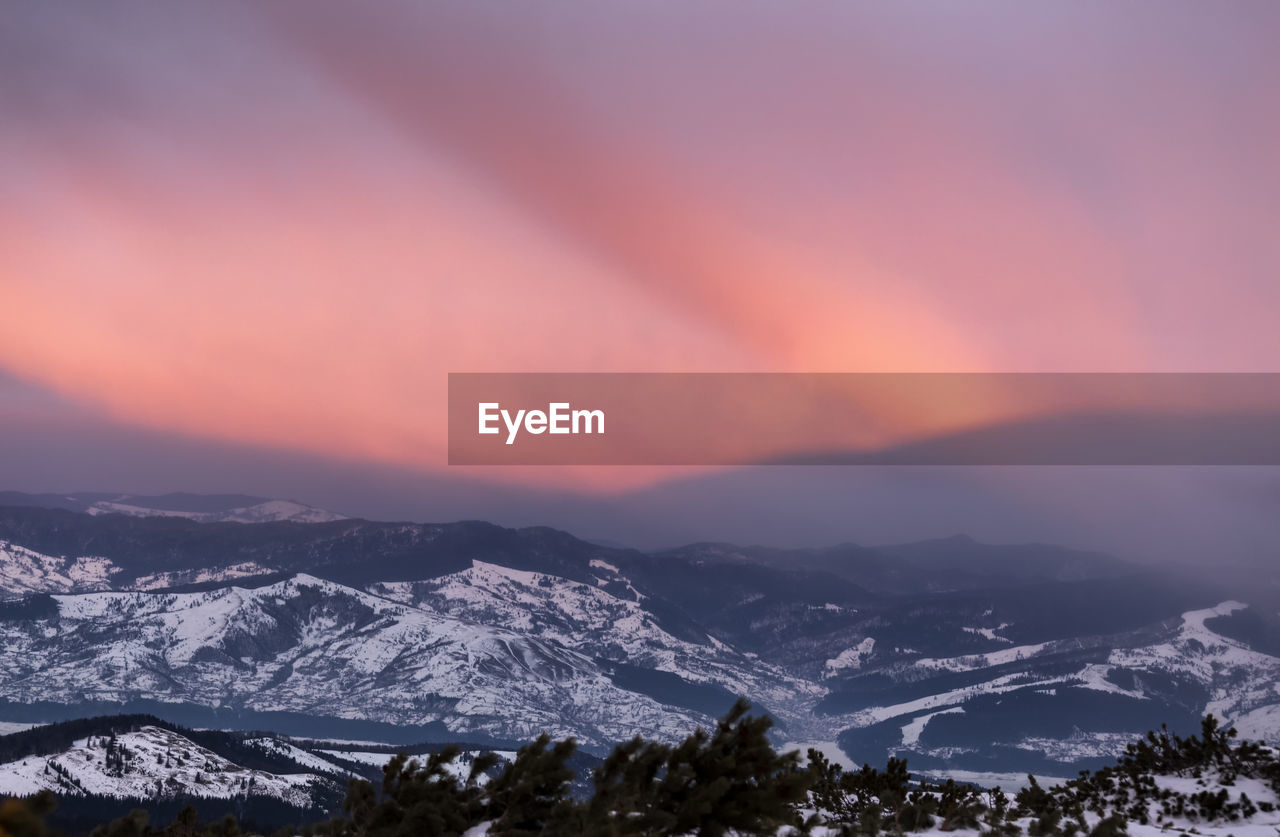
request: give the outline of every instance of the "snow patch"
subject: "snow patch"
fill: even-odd
[[[829,762],[839,765],[843,770],[855,770],[859,768],[840,747],[836,741],[805,741],[803,742],[790,742],[777,747],[778,752],[783,753],[797,751],[800,755],[800,764],[803,766],[808,764],[808,749],[818,750]]]
[[[982,669],[1019,661],[1035,656],[1053,643],[1040,643],[1014,647],[986,653],[946,658],[921,658],[913,662],[916,667],[945,671],[961,672]]]
[[[998,635],[997,632],[1010,627],[1010,623],[1002,623],[995,628],[962,627],[962,630],[968,633],[981,636],[989,640],[1012,644],[1013,640]]]
[[[108,558],[95,556],[59,557],[46,555],[5,540],[0,540],[0,594],[58,593],[83,592],[108,589],[111,577],[121,571]]]
[[[961,707],[954,707],[918,716],[902,727],[902,746],[912,747],[918,744],[921,736],[931,719],[937,716],[947,714],[963,714],[965,710]]]
[[[828,659],[825,664],[824,679],[833,676],[839,671],[847,669],[858,669],[873,652],[875,644],[874,638],[866,637],[857,645],[842,652],[834,658]]]
[[[259,523],[284,521],[307,523],[321,523],[349,519],[345,516],[289,500],[271,500],[260,503],[232,509],[212,512],[202,512],[155,508],[116,501],[100,501],[88,507],[87,512],[92,515],[119,514],[137,517],[176,517],[204,523],[211,522]]]
[[[153,590],[189,584],[230,581],[237,579],[263,575],[273,572],[272,568],[250,561],[239,563],[218,569],[196,569],[153,573],[137,577],[132,587],[139,590]]]
[[[187,796],[224,799],[254,795],[273,797],[302,808],[310,804],[310,789],[319,780],[311,774],[274,774],[242,767],[169,730],[146,725],[138,730],[117,735],[115,741],[123,766],[108,760],[108,736],[94,736],[76,740],[70,748],[58,754],[30,756],[0,765],[0,795],[24,796],[46,789],[70,796],[98,795],[112,797],[169,798]]]

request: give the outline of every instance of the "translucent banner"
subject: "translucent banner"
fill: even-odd
[[[1066,465],[1280,465],[1280,373],[1211,374],[985,374],[454,373],[449,376],[449,463],[455,465],[742,465],[747,464]]]

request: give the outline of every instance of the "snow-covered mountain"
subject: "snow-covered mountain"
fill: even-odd
[[[266,498],[235,494],[213,495],[178,493],[155,495],[85,493],[32,495],[15,492],[0,492],[0,504],[63,509],[96,515],[119,514],[135,517],[171,517],[203,522],[261,523],[287,521],[305,523],[319,523],[347,519],[345,516],[291,500]]]
[[[881,700],[844,716],[849,726],[840,739],[847,749],[873,760],[886,754],[906,755],[916,765],[946,772],[948,768],[979,769],[1001,763],[1007,768],[1053,770],[1053,765],[1103,764],[1155,716],[1181,728],[1208,712],[1237,724],[1252,739],[1279,742],[1280,659],[1231,636],[1231,619],[1250,610],[1242,602],[1226,601],[1210,608],[1191,610],[1166,623],[1121,635],[1085,636],[945,658],[918,656],[877,666],[870,676],[897,684],[902,700]],[[846,686],[853,692],[857,678]]]
[[[46,788],[63,796],[80,797],[90,796],[129,799],[163,799],[173,797],[219,799],[258,797],[274,798],[294,807],[307,808],[323,784],[330,792],[337,787],[332,779],[326,779],[321,771],[280,774],[246,768],[166,728],[150,725],[117,734],[89,735],[56,752],[33,755],[0,763],[0,796],[28,796]],[[335,764],[327,772],[341,772]]]
[[[371,742],[294,739],[270,733],[199,730],[178,726],[149,715],[113,715],[42,725],[0,733],[0,798],[29,796],[48,789],[58,796],[59,825],[73,833],[88,833],[88,828],[140,807],[163,821],[191,803],[207,818],[216,819],[226,812],[251,821],[260,816],[276,824],[324,820],[338,813],[350,779],[365,779],[379,784],[383,767],[400,751],[422,761],[442,744],[423,744],[395,747]],[[477,778],[482,786],[517,756],[514,751],[464,744],[445,770],[465,781],[478,757],[488,752],[497,757],[497,764]],[[575,766],[588,767],[596,761],[577,759]]]
[[[50,592],[65,592],[109,589],[111,576],[120,571],[110,560],[99,556],[56,557],[46,555],[0,539],[0,597],[5,595]]]
[[[0,622],[0,698],[22,703],[132,702],[146,700],[263,712],[289,712],[382,722],[415,728],[442,721],[450,731],[521,740],[547,731],[603,748],[642,729],[673,737],[709,718],[615,685],[605,665],[559,641],[453,617],[424,606],[404,604],[307,575],[254,589],[228,586],[202,593],[93,593],[52,596],[57,611],[39,619]]]
[[[805,568],[790,568],[779,552],[704,545],[655,554],[591,544],[547,528],[511,530],[482,523],[417,524],[338,520],[306,526],[280,522],[231,526],[170,517],[132,517],[23,506],[0,510],[0,722],[20,723],[122,711],[150,711],[190,725],[283,730],[294,734],[402,742],[461,738],[510,746],[543,732],[576,737],[595,753],[637,733],[670,740],[719,715],[741,694],[775,717],[779,740],[842,748],[857,764],[903,753],[917,770],[1066,775],[1109,759],[1134,735],[1162,724],[1191,728],[1207,710],[1225,716],[1255,738],[1280,741],[1280,618],[1265,602],[1238,600],[1207,585],[1106,564],[1102,557],[1041,546],[990,548],[967,539],[882,549],[844,547],[804,557]],[[875,572],[877,593],[857,584],[857,572],[830,570],[843,554]],[[968,567],[931,575],[950,547]]]
[[[709,711],[713,715],[727,709],[736,693],[751,694],[760,703],[784,714],[804,714],[824,690],[775,666],[744,654],[706,634],[699,643],[680,639],[663,629],[653,614],[644,607],[643,594],[638,593],[614,566],[598,559],[589,565],[595,577],[584,583],[544,573],[516,570],[476,560],[471,569],[420,582],[398,582],[371,584],[369,589],[395,599],[476,623],[502,627],[597,659],[675,676],[688,683],[714,687],[704,691],[716,703]]]
[[[131,498],[119,500],[104,500],[93,503],[85,510],[90,514],[122,514],[139,517],[163,516],[168,517],[178,517],[201,522],[221,522],[254,523],[286,521],[308,523],[329,522],[347,518],[338,514],[289,500],[263,500],[246,505],[212,511],[196,511],[156,507],[140,504]]]

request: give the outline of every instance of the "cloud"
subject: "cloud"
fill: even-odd
[[[480,4],[383,4],[377,14],[340,3],[95,8],[94,3],[20,6],[0,33],[1,108],[8,114],[0,142],[0,366],[127,423],[210,438],[428,468],[443,464],[446,371],[1272,370],[1280,353],[1274,323],[1280,250],[1272,230],[1280,193],[1280,109],[1269,83],[1280,71],[1270,43],[1279,15],[1273,5],[1133,7],[1003,5],[965,16],[943,3],[890,8],[750,5],[739,8],[553,4],[501,9]]]

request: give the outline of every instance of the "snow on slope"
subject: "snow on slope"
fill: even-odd
[[[968,699],[981,695],[1000,694],[1031,687],[1037,687],[1062,682],[1063,678],[1059,677],[1046,678],[1038,681],[1029,680],[1019,672],[993,678],[988,681],[932,694],[920,698],[891,705],[869,707],[842,717],[848,725],[861,727],[904,716],[961,705]]]
[[[119,514],[141,517],[159,516],[184,518],[199,522],[222,522],[255,523],[284,521],[315,523],[347,519],[345,516],[289,500],[269,500],[256,504],[232,509],[209,512],[163,509],[117,501],[100,501],[88,506],[87,511],[90,515]]]
[[[70,558],[49,556],[0,539],[0,594],[21,595],[36,592],[75,592],[108,589],[110,578],[120,571],[107,558],[87,556]]]
[[[964,631],[976,635],[981,636],[991,641],[997,641],[1013,645],[1013,641],[1005,637],[998,635],[997,632],[1010,627],[1010,623],[1002,623],[994,628],[983,628],[966,626],[961,629]]]
[[[137,577],[129,588],[141,590],[154,590],[188,584],[228,581],[272,573],[275,569],[255,562],[249,561],[231,565],[214,570],[208,569],[192,569],[148,574]]]
[[[361,764],[377,767],[385,766],[395,754],[391,753],[375,751],[345,750],[320,750],[319,752],[330,756]]]
[[[341,775],[355,775],[349,770],[323,758],[315,753],[301,748],[287,741],[272,737],[245,739],[245,744],[268,754],[284,756],[311,770]]]
[[[1050,690],[1061,687],[1087,688],[1145,700],[1140,684],[1129,690],[1108,679],[1111,669],[1181,675],[1209,688],[1210,698],[1203,710],[1240,725],[1249,737],[1271,742],[1280,741],[1280,659],[1253,650],[1238,641],[1216,634],[1205,624],[1208,619],[1229,614],[1246,606],[1241,603],[1228,601],[1211,608],[1183,613],[1179,625],[1161,641],[1110,651],[1106,663],[1088,663],[1074,673],[1036,676],[1032,673],[1017,672],[896,704],[870,707],[841,717],[851,726],[861,727],[895,718],[917,716],[903,727],[904,746],[910,746],[923,730],[913,725],[926,719],[919,713],[937,714],[948,707],[959,708],[970,698],[1027,689]],[[914,660],[902,670],[975,671],[1021,660],[1029,660],[1056,649],[1060,643],[1044,643],[1003,649],[990,653],[951,658]],[[1027,740],[1017,746],[1043,752],[1051,749],[1057,757],[1087,757],[1112,754],[1122,749],[1127,737],[1100,733],[1084,733],[1054,743],[1044,739]]]
[[[869,657],[874,650],[875,640],[871,637],[866,637],[857,645],[843,651],[835,657],[826,661],[824,678],[832,676],[843,670],[860,668],[865,658]]]
[[[557,737],[575,735],[586,744],[608,744],[641,732],[669,740],[710,719],[617,686],[591,657],[551,640],[481,624],[383,598],[304,574],[253,590],[231,587],[197,593],[118,592],[55,596],[60,617],[0,623],[0,695],[19,702],[152,699],[212,706],[235,705],[256,711],[286,711],[414,726],[442,720],[450,729],[525,741],[546,730]]]
[[[1016,744],[1017,748],[1040,754],[1050,759],[1066,762],[1078,761],[1082,759],[1113,756],[1123,751],[1135,738],[1133,733],[1100,732],[1076,730],[1072,735],[1062,738],[1029,737],[1023,739]]]
[[[437,612],[537,637],[590,655],[672,673],[694,683],[715,683],[734,693],[746,693],[772,708],[783,710],[799,697],[816,699],[823,690],[767,664],[751,660],[723,643],[697,644],[680,640],[663,630],[641,602],[613,595],[600,587],[547,574],[512,569],[475,560],[469,569],[424,582],[375,583],[368,590],[394,600],[428,607]],[[629,586],[613,566],[595,560],[592,567],[606,571],[610,582],[620,581]]]
[[[108,763],[106,737],[98,736],[77,740],[70,749],[55,755],[32,756],[0,765],[0,795],[28,795],[45,788],[73,797],[87,794],[120,797],[161,798],[179,796],[226,798],[251,795],[273,797],[295,806],[309,805],[311,787],[319,780],[310,774],[274,774],[239,766],[167,729],[148,726],[116,736],[126,755],[124,770]]]
[[[1242,738],[1275,742],[1280,742],[1280,703],[1258,707],[1245,713],[1233,719],[1233,724],[1239,732]],[[1273,683],[1273,689],[1280,697],[1280,682]]]
[[[838,765],[845,770],[855,770],[859,768],[840,747],[837,741],[793,741],[781,745],[775,748],[780,753],[786,753],[794,751],[799,753],[801,765],[808,765],[808,750],[813,749],[820,753],[830,762]]]
[[[1034,657],[1053,645],[1053,643],[1041,643],[1012,647],[984,653],[947,658],[922,658],[913,662],[916,667],[941,671],[962,672],[997,666]]]
[[[121,569],[106,557],[82,556],[73,558],[49,556],[7,541],[0,540],[0,598],[21,596],[34,593],[74,593],[104,591],[124,586],[130,589],[150,590],[195,583],[228,581],[271,573],[275,569],[255,562],[244,562],[216,569],[189,569],[146,574],[138,577],[131,583],[122,585],[119,578]]]
[[[964,710],[962,707],[953,707],[926,714],[917,717],[902,727],[902,744],[909,747],[917,745],[924,730],[931,719],[939,715],[948,714],[963,714]]]
[[[459,780],[465,781],[470,773],[473,764],[477,756],[484,752],[492,752],[499,760],[499,765],[515,761],[517,753],[512,750],[495,750],[491,751],[471,750],[464,750],[451,762],[443,766],[445,771]],[[356,763],[380,768],[384,766],[395,756],[392,752],[330,749],[317,751],[326,755]],[[410,760],[416,760],[421,764],[425,764],[430,754],[410,754]],[[482,774],[478,780],[478,784],[483,785],[488,781],[488,776]]]
[[[1229,615],[1248,606],[1236,601],[1228,601],[1211,608],[1183,613],[1180,627],[1166,641],[1132,649],[1114,649],[1107,660],[1110,665],[1187,675],[1210,688],[1211,697],[1204,710],[1231,721],[1263,706],[1275,704],[1278,696],[1275,685],[1280,679],[1280,659],[1251,649],[1241,642],[1213,632],[1205,623],[1210,618]]]

